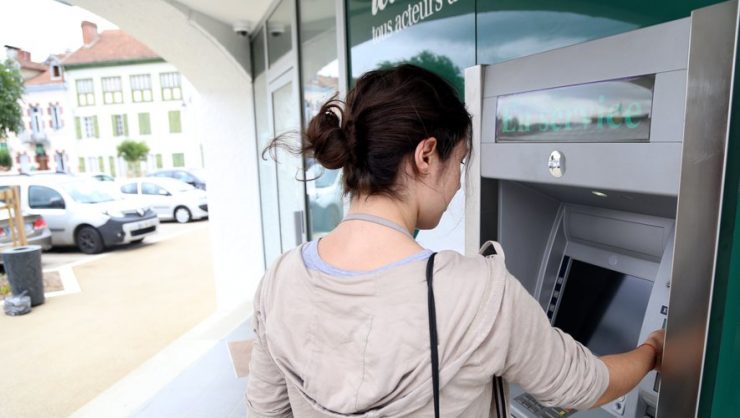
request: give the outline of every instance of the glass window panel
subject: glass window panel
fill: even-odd
[[[332,0],[318,0],[310,3],[299,2],[302,77],[304,121],[307,125],[324,103],[339,91],[339,69],[337,49],[336,14],[336,2]],[[306,159],[307,179],[317,179],[306,183],[309,206],[309,239],[317,238],[331,231],[343,219],[343,197],[340,170],[325,170],[312,159]]]
[[[255,116],[255,122],[257,138],[258,165],[262,220],[263,240],[266,266],[270,265],[274,259],[281,254],[280,225],[280,219],[278,210],[276,164],[273,159],[268,156],[261,158],[262,152],[267,145],[271,137],[270,131],[268,109],[266,76],[264,69],[254,80]]]
[[[293,7],[293,2],[289,0],[283,0],[276,9],[267,21],[266,27],[267,31],[267,46],[268,50],[269,64],[272,65],[289,52],[292,50],[292,25],[294,12]]]
[[[303,236],[303,220],[298,218],[304,215],[305,188],[299,179],[303,177],[303,166],[302,159],[283,149],[278,149],[276,153],[277,159],[277,189],[278,193],[281,235],[283,252],[300,244]],[[288,82],[272,92],[272,113],[274,132],[276,136],[286,134],[284,140],[293,147],[299,146],[300,136],[290,133],[299,129],[299,106],[293,82]]]
[[[257,34],[254,38],[251,43],[251,53],[254,79],[256,79],[259,75],[263,74],[266,69],[265,56],[264,34],[262,29],[260,29]]]

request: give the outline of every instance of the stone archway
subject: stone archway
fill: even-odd
[[[176,2],[163,0],[70,0],[72,4],[82,7],[111,21],[151,48],[166,60],[176,66],[190,81],[200,94],[198,130],[204,144],[205,161],[210,177],[208,187],[212,251],[218,308],[227,309],[250,300],[264,271],[260,206],[254,203],[259,195],[251,77],[248,72],[250,55],[248,38],[235,34],[230,26]]]

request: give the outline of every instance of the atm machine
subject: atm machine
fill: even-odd
[[[737,1],[733,1],[695,10],[691,17],[493,65],[476,66],[465,70],[466,101],[473,118],[474,151],[469,168],[466,196],[466,253],[474,254],[485,240],[499,240],[506,252],[507,267],[532,294],[555,326],[565,330],[598,355],[625,352],[637,346],[651,331],[665,327],[667,332],[662,374],[650,372],[635,389],[619,400],[589,411],[575,412],[543,407],[517,387],[512,387],[512,413],[515,418],[556,417],[696,417],[717,243],[737,31]]]

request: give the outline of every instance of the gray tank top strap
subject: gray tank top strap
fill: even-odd
[[[394,222],[378,216],[370,214],[362,213],[352,213],[345,216],[342,222],[352,220],[359,220],[373,223],[381,225],[395,230],[413,239],[413,235],[405,228],[398,224]]]

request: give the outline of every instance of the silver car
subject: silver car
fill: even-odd
[[[56,174],[58,175],[12,176],[0,176],[0,186],[20,186],[21,206],[24,213],[43,216],[51,232],[52,246],[76,246],[83,252],[89,254],[100,253],[107,247],[141,241],[148,236],[156,233],[159,223],[156,213],[149,207],[114,196],[94,180],[78,178],[70,175]]]
[[[122,184],[120,190],[126,197],[152,207],[161,220],[175,220],[180,223],[186,223],[194,220],[208,217],[208,208],[206,192],[181,181],[169,178],[148,177],[130,179]]]
[[[43,217],[36,215],[30,215],[24,214],[23,219],[27,244],[32,245],[37,245],[41,246],[42,250],[47,250],[51,248],[51,233]],[[0,210],[0,252],[8,248],[11,248],[13,244],[12,239],[12,233],[9,223],[8,210]],[[2,257],[0,257],[0,264],[3,263]]]

